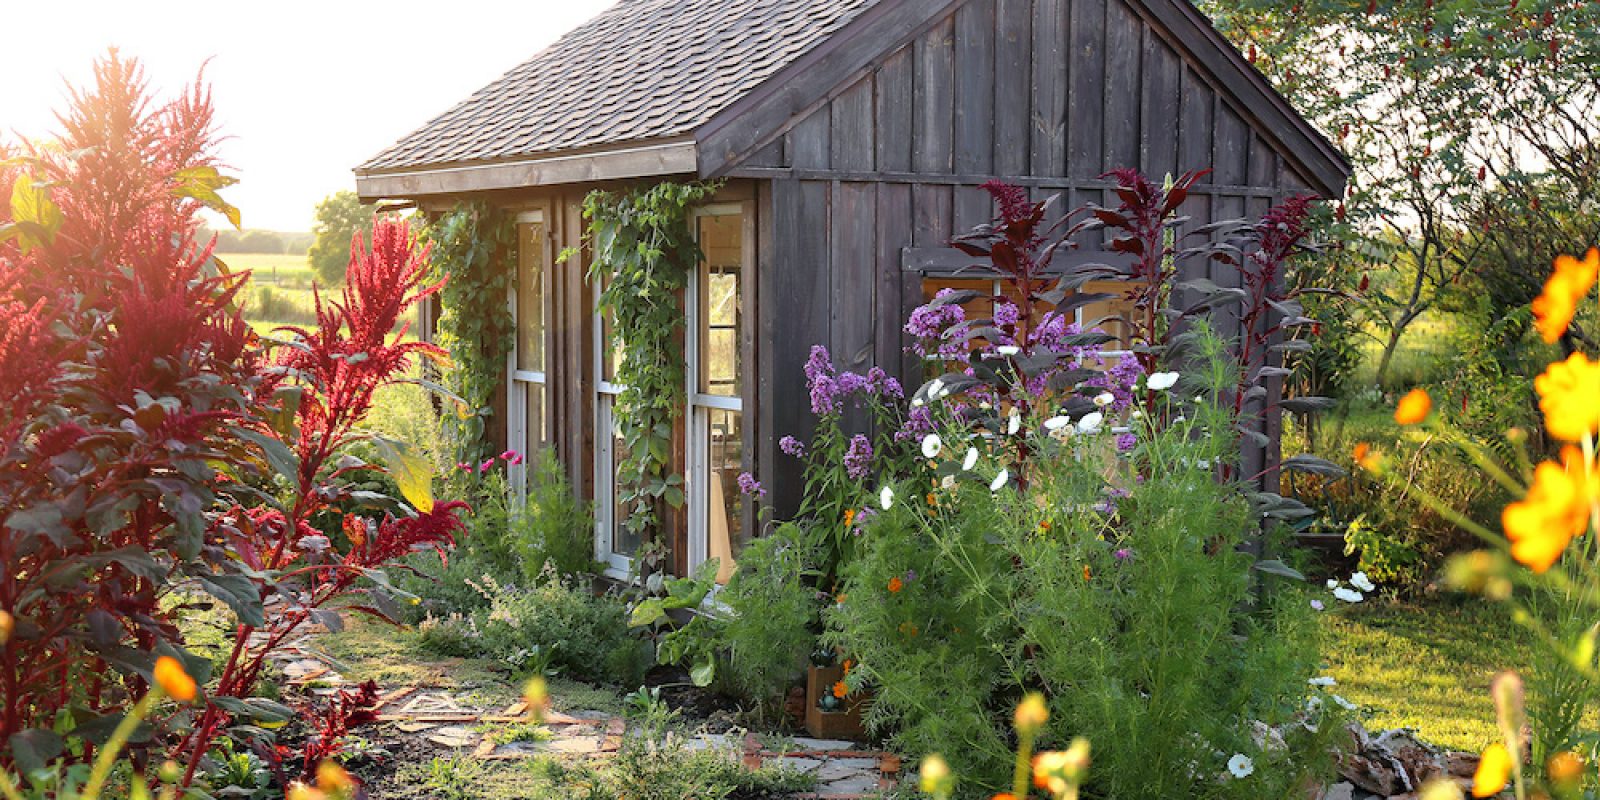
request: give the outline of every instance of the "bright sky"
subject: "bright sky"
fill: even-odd
[[[143,61],[153,91],[166,97],[192,82],[204,61],[223,134],[222,157],[241,181],[223,196],[242,210],[244,227],[288,231],[309,231],[316,202],[336,190],[355,188],[350,169],[523,61],[562,34],[612,4],[613,0],[424,1],[284,0],[273,3],[224,3],[187,0],[59,0],[41,3],[5,2],[5,43],[0,54],[0,136],[42,138],[56,133],[54,112],[62,108],[66,82],[81,86],[90,78],[92,61],[112,46]]]

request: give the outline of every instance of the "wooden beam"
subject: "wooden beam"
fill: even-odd
[[[926,175],[914,173],[886,172],[879,173],[758,167],[742,167],[730,172],[728,177],[781,180],[860,182],[938,186],[979,186],[991,180],[998,180],[1026,187],[1065,192],[1071,190],[1099,193],[1116,189],[1113,181],[1095,179],[1025,176],[956,174],[948,175]],[[1284,193],[1281,187],[1198,183],[1189,194],[1276,198]]]
[[[997,273],[985,266],[977,259],[951,247],[906,247],[901,249],[901,271],[908,273],[949,276],[959,274],[963,277],[978,278],[996,277]],[[1046,272],[1056,273],[1087,264],[1105,264],[1119,268],[1131,266],[1132,258],[1126,254],[1104,251],[1063,250],[1057,252]]]
[[[578,184],[633,178],[684,174],[692,175],[699,169],[696,148],[692,141],[682,140],[634,146],[620,149],[563,155],[501,163],[356,174],[358,194],[364,202],[390,198],[414,198],[432,195],[488,191],[563,184]]]

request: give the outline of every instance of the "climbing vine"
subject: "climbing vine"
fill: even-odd
[[[685,319],[682,296],[691,270],[701,257],[689,223],[689,209],[714,195],[718,185],[661,183],[648,189],[620,193],[593,192],[584,201],[594,259],[588,277],[602,287],[599,307],[613,316],[613,341],[620,352],[615,380],[625,388],[618,398],[614,417],[626,451],[617,473],[621,504],[628,509],[625,525],[641,535],[655,529],[661,502],[680,508],[684,501],[684,477],[671,471],[673,423],[683,410],[686,361],[680,334]]]
[[[506,359],[514,343],[515,321],[507,301],[515,286],[516,269],[509,267],[516,243],[514,219],[481,202],[458,205],[427,228],[427,237],[431,244],[431,281],[450,277],[440,295],[443,312],[438,322],[438,343],[449,351],[455,363],[446,380],[447,387],[464,401],[464,405],[444,415],[459,461],[477,463],[492,454],[485,434],[487,422],[493,414],[491,398],[504,379]]]

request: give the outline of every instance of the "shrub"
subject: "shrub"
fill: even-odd
[[[741,695],[763,703],[778,699],[803,671],[808,654],[814,650],[821,626],[816,625],[821,604],[815,582],[823,559],[824,544],[814,532],[788,522],[772,535],[752,541],[740,555],[739,568],[718,598],[736,612],[722,619],[718,642],[726,651],[725,684]]]

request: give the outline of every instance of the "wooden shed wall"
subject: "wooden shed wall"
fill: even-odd
[[[1260,215],[1276,198],[1310,191],[1292,156],[1269,144],[1253,117],[1138,8],[1123,0],[968,0],[807,111],[730,174],[770,180],[760,197],[771,234],[762,239],[761,272],[761,429],[773,436],[804,433],[811,422],[807,395],[796,388],[811,344],[827,344],[841,369],[862,370],[877,363],[915,384],[920,368],[904,351],[903,319],[921,299],[921,274],[903,269],[907,249],[941,248],[951,236],[991,219],[994,207],[980,185],[996,177],[1028,186],[1038,199],[1060,194],[1062,210],[1093,202],[1116,205],[1111,185],[1097,177],[1114,168],[1133,165],[1159,181],[1164,174],[1212,168],[1185,206],[1194,227],[1216,220]],[[758,463],[780,513],[793,508],[800,488],[797,462],[767,448]],[[1275,448],[1246,450],[1246,474],[1257,473],[1278,457]],[[1194,263],[1189,270],[1226,286],[1240,283],[1232,271]],[[1217,325],[1227,334],[1236,333],[1237,320],[1223,314]]]

